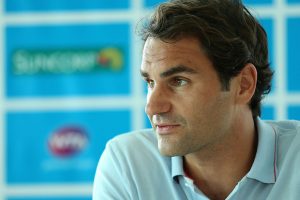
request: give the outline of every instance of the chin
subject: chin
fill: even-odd
[[[165,156],[169,156],[170,157],[175,156],[171,153],[166,151],[160,150],[159,150],[161,155]]]
[[[170,157],[177,156],[182,156],[182,153],[179,151],[173,148],[169,148],[163,147],[164,148],[159,147],[159,151],[161,155]]]
[[[161,155],[166,156],[172,157],[175,156],[179,156],[184,155],[185,151],[185,150],[182,146],[178,144],[178,141],[173,140],[165,138],[158,138],[158,149]]]

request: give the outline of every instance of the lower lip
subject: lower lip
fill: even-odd
[[[157,127],[156,129],[158,134],[163,135],[169,134],[175,129],[179,127],[179,125],[169,125],[165,126],[157,126]]]

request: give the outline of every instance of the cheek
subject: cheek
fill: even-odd
[[[192,124],[189,125],[194,126],[213,126],[217,125],[218,122],[223,123],[220,121],[225,121],[228,116],[227,116],[230,112],[230,103],[228,98],[222,95],[215,97],[217,96],[202,95],[197,98],[191,99],[187,102],[188,107],[182,108],[184,113],[185,113],[186,120]]]
[[[210,109],[213,107],[214,107],[216,99],[213,96],[213,95],[208,92],[204,93],[198,93],[198,95],[194,95],[187,98],[185,98],[185,103],[186,107],[182,109],[187,113],[193,115],[201,115],[201,113],[205,113]]]

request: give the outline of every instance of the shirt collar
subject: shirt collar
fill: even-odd
[[[258,143],[256,155],[252,166],[250,170],[246,176],[249,178],[255,179],[261,182],[266,183],[275,183],[276,179],[276,157],[277,153],[276,144],[276,133],[272,126],[263,121],[258,118],[257,120],[258,138]]]
[[[171,158],[172,174],[173,179],[177,181],[178,183],[178,178],[179,176],[183,176],[184,175],[183,164],[183,160],[182,156],[176,156]]]
[[[264,183],[275,183],[276,179],[276,140],[276,134],[272,126],[264,122],[258,118],[257,120],[258,140],[258,144],[255,158],[252,166],[250,170],[246,176],[249,178],[254,179]],[[171,158],[172,170],[172,176],[174,180],[178,181],[178,176],[184,176],[183,163],[183,158],[180,156],[176,156]]]

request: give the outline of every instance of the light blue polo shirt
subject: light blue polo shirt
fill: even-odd
[[[157,142],[156,137],[152,130],[142,130],[121,135],[108,142],[105,150],[100,159],[96,173],[94,182],[93,195],[93,200],[109,200],[113,199],[120,200],[170,200],[204,200],[208,199],[193,183],[193,181],[184,175],[182,161],[182,157],[169,157],[161,156],[157,148]],[[260,200],[289,200],[300,199],[300,122],[296,121],[288,121],[276,122],[272,121],[264,122],[258,118],[258,146],[254,162],[249,172],[239,182],[230,194],[226,199],[231,200],[251,199]]]

